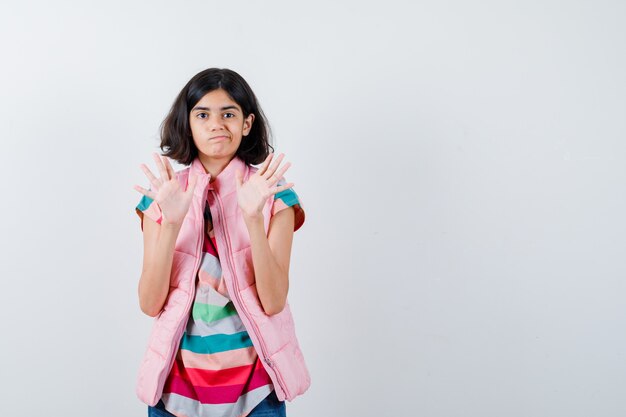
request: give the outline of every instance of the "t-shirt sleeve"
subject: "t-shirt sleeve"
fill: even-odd
[[[154,200],[149,197],[144,195],[139,202],[135,209],[137,214],[141,220],[141,227],[143,231],[143,215],[147,216],[159,224],[161,224],[162,218],[162,214],[159,206]]]
[[[294,231],[298,230],[304,222],[305,218],[305,213],[303,208],[301,199],[292,188],[274,194],[274,202],[271,214],[274,215],[280,211],[290,207],[294,207],[295,214]],[[285,178],[282,178],[278,181],[277,186],[286,184]]]

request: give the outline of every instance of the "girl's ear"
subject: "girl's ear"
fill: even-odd
[[[244,123],[243,136],[247,136],[250,132],[254,119],[254,115],[255,114],[251,113],[245,118]]]

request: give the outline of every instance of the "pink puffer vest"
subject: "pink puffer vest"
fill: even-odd
[[[198,157],[187,169],[177,172],[177,178],[186,190],[189,172],[198,177],[191,206],[183,222],[175,246],[170,283],[170,292],[161,313],[156,317],[139,373],[136,391],[140,400],[153,407],[160,399],[166,379],[174,361],[195,294],[195,281],[200,262],[204,235],[204,203],[208,198],[225,283],[234,305],[246,328],[257,352],[272,381],[279,400],[291,400],[306,391],[310,384],[310,377],[296,337],[293,320],[288,303],[283,311],[272,316],[266,315],[257,296],[249,235],[237,202],[235,170],[244,172],[244,181],[257,170],[235,156],[212,184]],[[273,198],[269,198],[263,210],[266,234],[268,229]]]

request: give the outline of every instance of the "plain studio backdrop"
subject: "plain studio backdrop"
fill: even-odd
[[[8,416],[144,416],[147,408],[134,397],[135,378],[153,320],[140,312],[136,296],[143,249],[139,220],[133,209],[141,197],[131,186],[149,184],[138,166],[158,150],[158,128],[178,92],[194,74],[208,67],[230,67],[251,84],[273,128],[275,149],[293,163],[286,176],[302,199],[308,219],[295,236],[290,274],[290,299],[300,340],[312,377],[311,390],[286,406],[290,416],[510,416],[626,416],[626,264],[626,160],[626,7],[623,1],[459,1],[172,2],[140,1],[4,3],[0,7],[0,82],[2,237],[0,308],[0,414]]]

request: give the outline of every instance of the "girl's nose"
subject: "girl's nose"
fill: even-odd
[[[209,120],[209,128],[212,130],[218,130],[222,128],[223,126],[223,120],[218,116],[214,117],[211,117]]]

